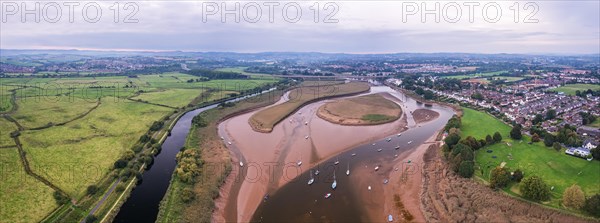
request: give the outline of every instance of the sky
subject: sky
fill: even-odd
[[[530,1],[476,1],[379,1],[268,1],[168,1],[122,1],[115,5],[113,1],[85,1],[71,6],[69,2],[43,1],[4,1],[0,1],[0,49],[82,49],[105,50],[254,52],[319,52],[342,53],[399,53],[403,52],[422,53],[446,52],[486,53],[562,54],[600,54],[600,1]]]

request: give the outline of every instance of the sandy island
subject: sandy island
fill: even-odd
[[[386,123],[394,121],[401,117],[402,113],[402,110],[399,105],[383,97],[382,94],[390,95],[387,93],[381,93],[379,94],[373,94],[357,97],[336,100],[325,104],[320,107],[317,112],[318,117],[333,123],[343,125],[374,125]]]
[[[249,118],[260,110],[240,115],[224,121],[219,126],[219,134],[232,144],[227,146],[239,156],[234,158],[234,170],[226,180],[226,184],[221,189],[218,208],[213,215],[213,222],[217,219],[229,221],[248,222],[265,195],[273,192],[291,180],[280,172],[281,166],[286,165],[296,166],[298,162],[302,162],[301,171],[305,171],[328,159],[350,148],[394,134],[405,131],[409,121],[414,116],[430,118],[419,118],[420,122],[434,120],[437,116],[426,109],[419,109],[400,106],[406,110],[396,120],[385,124],[362,126],[350,126],[333,124],[318,117],[316,113],[320,107],[330,101],[325,100],[312,103],[300,108],[297,112],[275,126],[271,133],[262,133],[254,131],[248,123]],[[369,214],[368,218],[363,220],[381,219],[381,212],[392,213],[397,217],[399,210],[395,205],[393,196],[396,191],[407,211],[413,215],[415,221],[425,221],[420,209],[419,197],[421,185],[421,174],[398,175],[407,171],[396,172],[392,171],[389,176],[392,187],[386,187],[383,193],[377,193],[373,199],[385,202],[383,210],[367,210]],[[397,167],[408,160],[416,161],[421,160],[426,147],[434,141],[436,134],[424,144],[403,154],[401,159],[394,160]],[[244,163],[241,180],[239,174],[239,160]],[[386,98],[393,97],[395,102],[401,104],[402,99],[390,94]],[[283,103],[285,96],[276,104]],[[363,176],[359,171],[356,176]],[[227,209],[227,205],[235,205]]]

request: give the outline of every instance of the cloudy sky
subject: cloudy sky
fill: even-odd
[[[91,49],[114,50],[168,50],[201,51],[262,52],[269,51],[376,53],[417,52],[521,53],[540,53],[577,54],[600,53],[600,1],[558,1],[554,0],[538,1],[476,1],[465,2],[439,1],[361,1],[357,0],[345,1],[236,1],[219,2],[179,1],[153,1],[120,2],[118,6],[112,1],[89,1],[70,6],[62,2],[39,1],[37,8],[34,1],[2,1],[0,28],[0,49]],[[235,21],[236,13],[239,17],[239,22]]]

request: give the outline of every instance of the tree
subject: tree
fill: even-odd
[[[94,195],[96,192],[97,194],[97,192],[99,188],[95,185],[91,185],[87,187],[87,194],[90,195]]]
[[[591,149],[591,155],[592,155],[594,159],[600,160],[600,146],[596,146],[598,147]]]
[[[84,222],[87,223],[93,223],[97,221],[97,217],[94,215],[89,215],[85,218]]]
[[[494,141],[491,135],[487,134],[489,135],[486,135],[485,140],[487,145],[490,145],[494,143]]]
[[[562,147],[560,144],[561,143],[555,142],[554,142],[552,146],[555,150],[560,151]]]
[[[533,134],[532,139],[531,137],[531,142],[539,142],[541,140],[539,135],[537,134]]]
[[[600,194],[596,194],[591,197],[587,199],[586,199],[585,203],[583,207],[583,210],[594,216],[599,217],[600,217]]]
[[[512,139],[519,140],[522,138],[521,130],[521,126],[519,125],[515,125],[510,132],[510,135]]]
[[[200,115],[195,116],[192,120],[192,124],[196,126],[197,127],[201,127],[199,128],[206,127],[208,124],[204,118]]]
[[[506,186],[510,181],[510,174],[508,170],[499,166],[498,166],[492,170],[490,174],[490,187],[495,188],[502,188]]]
[[[69,198],[64,195],[61,193],[57,191],[56,190],[53,194],[53,196],[57,204],[60,205],[67,204],[69,202]]]
[[[474,162],[472,161],[462,161],[460,165],[458,170],[458,174],[463,177],[465,178],[469,178],[473,175],[474,171]]]
[[[524,197],[531,200],[536,201],[543,201],[549,199],[550,195],[550,190],[546,183],[543,180],[543,179],[537,176],[530,176],[532,177],[525,178],[521,183],[520,190]]]
[[[521,181],[523,177],[524,176],[522,171],[519,169],[518,169],[513,172],[512,179],[516,182],[521,182]]]
[[[432,91],[428,90],[424,91],[424,99],[430,100],[434,98],[434,93]]]
[[[553,145],[555,140],[553,135],[549,133],[545,134],[544,138],[544,142],[545,146],[549,147]]]
[[[498,143],[498,142],[502,141],[502,136],[499,132],[495,132],[493,136],[494,142]]]
[[[444,140],[447,145],[451,147],[452,146],[456,145],[460,140],[461,138],[459,134],[454,133],[450,133]]]
[[[120,159],[116,161],[115,160],[114,167],[114,168],[119,169],[123,168],[127,166],[127,161],[123,160],[124,159]]]
[[[552,109],[551,109],[547,111],[546,114],[546,120],[551,120],[555,118],[557,114],[556,115],[556,110]]]
[[[544,121],[544,119],[542,115],[540,114],[536,114],[534,119],[532,121],[533,124],[535,125],[540,123]]]
[[[195,192],[190,188],[185,188],[182,190],[181,197],[181,198],[184,203],[188,203],[194,200],[195,200],[196,196]]]
[[[582,208],[585,203],[585,196],[583,192],[579,186],[577,185],[572,185],[571,187],[567,188],[563,194],[563,205],[570,208],[578,209]]]

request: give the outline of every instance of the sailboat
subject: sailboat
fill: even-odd
[[[348,177],[350,174],[349,165],[349,161],[348,164],[346,174]]]
[[[336,161],[335,160],[334,165],[338,165],[339,163],[339,156]]]
[[[333,188],[331,189],[336,189],[337,185],[336,177],[335,172],[334,170],[334,180],[331,186]]]
[[[242,161],[239,162],[240,167],[243,167],[244,165]]]
[[[378,170],[379,170],[380,167],[378,165],[374,168],[376,172]]]
[[[378,149],[377,152],[381,152],[382,150],[383,149]]]
[[[314,178],[312,174],[312,169],[310,172],[311,177],[309,181],[308,180],[308,185],[310,185],[314,182]]]
[[[395,148],[397,151],[400,147],[399,144],[399,142]]]
[[[316,170],[315,173],[315,175],[318,175],[319,174],[319,170]]]

